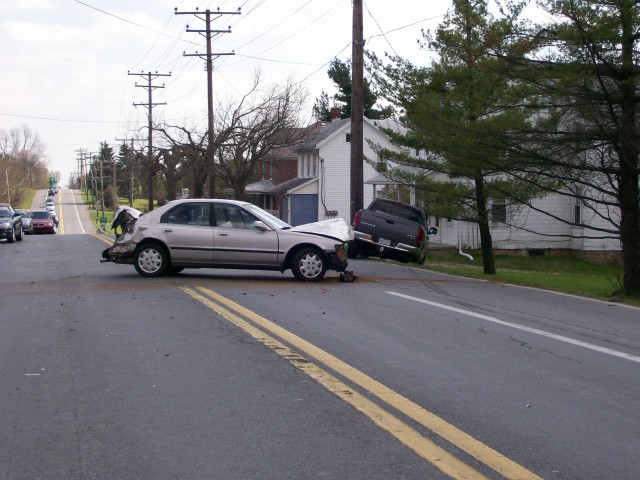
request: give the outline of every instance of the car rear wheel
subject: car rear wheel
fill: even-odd
[[[138,247],[134,256],[135,259],[134,264],[135,268],[140,275],[144,277],[156,277],[161,276],[168,270],[170,261],[168,253],[165,248],[155,243],[150,243]]]
[[[297,280],[304,281],[318,282],[323,279],[327,269],[327,261],[323,254],[316,249],[308,248],[304,248],[295,255],[292,266],[292,271]]]

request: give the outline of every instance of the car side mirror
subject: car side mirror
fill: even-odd
[[[266,224],[263,221],[257,220],[253,223],[255,229],[258,230],[262,231],[266,231],[269,229]]]
[[[438,233],[438,231],[436,227],[430,227],[428,230],[428,235],[434,235]]]

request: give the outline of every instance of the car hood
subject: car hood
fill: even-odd
[[[353,240],[354,236],[353,228],[347,221],[342,218],[337,218],[291,227],[288,231],[310,234],[324,237],[333,238],[344,242],[346,241]]]

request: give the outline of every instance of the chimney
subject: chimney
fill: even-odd
[[[341,119],[341,108],[339,107],[332,107],[330,111],[331,117],[331,121],[334,122]]]

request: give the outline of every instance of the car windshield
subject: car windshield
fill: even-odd
[[[31,216],[33,217],[31,218],[42,219],[46,219],[51,218],[49,212],[33,212]]]
[[[277,228],[282,229],[287,229],[292,227],[285,222],[264,210],[254,205],[250,204],[251,205],[245,205],[245,208],[253,213],[266,220],[272,225]]]
[[[11,214],[9,210],[5,208],[0,208],[0,216],[6,217],[11,216]]]

